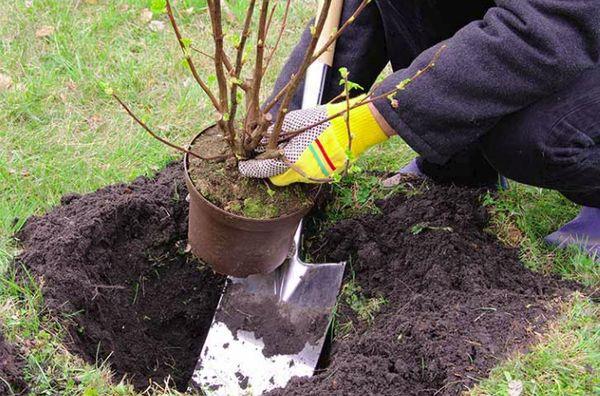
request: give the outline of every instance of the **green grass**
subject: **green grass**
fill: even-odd
[[[581,295],[574,295],[571,301],[564,304],[559,318],[551,324],[548,332],[540,337],[540,341],[526,354],[519,354],[494,369],[489,377],[472,390],[471,395],[507,395],[509,381],[518,381],[523,385],[523,395],[562,395],[569,396],[600,395],[600,330],[598,323],[600,308]]]
[[[30,215],[40,215],[59,202],[61,195],[70,192],[87,193],[106,185],[153,173],[177,156],[144,134],[104,92],[103,86],[110,86],[164,136],[181,144],[186,143],[192,135],[211,123],[208,103],[183,66],[180,52],[163,14],[153,18],[166,23],[163,31],[153,32],[139,17],[150,1],[136,0],[17,0],[0,6],[0,74],[10,77],[13,87],[0,92],[0,268],[0,320],[3,333],[20,347],[27,360],[25,374],[33,395],[134,395],[132,388],[125,383],[113,384],[105,361],[93,366],[70,354],[62,342],[64,332],[59,324],[44,314],[43,298],[35,281],[16,283],[11,261],[17,252],[12,236]],[[523,381],[528,394],[593,394],[599,387],[592,380],[598,377],[598,308],[585,297],[579,296],[563,305],[563,313],[531,353],[518,356],[495,371],[474,393],[504,394],[508,378]],[[486,202],[495,210],[493,231],[506,241],[520,247],[524,261],[531,267],[542,272],[553,272],[598,289],[599,266],[578,251],[559,252],[545,247],[540,238],[573,216],[578,209],[554,192],[516,185],[512,189]],[[330,204],[326,215],[331,222],[355,214],[376,211],[374,201],[393,193],[380,187],[381,175],[406,164],[415,154],[398,139],[394,139],[374,149],[359,161],[357,171],[335,186],[337,199]],[[208,43],[207,19],[202,12],[205,3],[200,0],[180,0],[177,7],[182,28],[198,47]],[[280,55],[267,78],[270,84],[310,13],[308,7],[294,6]],[[358,296],[356,307],[368,318],[374,307],[355,290],[348,296]],[[45,38],[36,38],[36,31],[45,25],[54,27],[55,33]],[[244,10],[244,0],[230,2],[233,14],[240,18]],[[156,385],[152,389],[159,394],[178,394],[173,390]],[[206,59],[198,58],[198,67],[203,69],[210,65]]]
[[[108,85],[164,136],[180,144],[187,143],[193,135],[212,123],[208,103],[182,63],[182,57],[165,15],[154,15],[153,19],[166,23],[164,31],[154,32],[139,17],[150,4],[150,0],[36,0],[32,2],[17,0],[0,6],[0,73],[12,79],[12,88],[0,92],[0,256],[0,323],[8,339],[23,347],[27,357],[26,378],[34,395],[107,395],[134,394],[132,388],[126,384],[111,385],[110,374],[102,361],[97,368],[86,364],[66,351],[61,341],[64,335],[60,326],[43,315],[43,300],[34,283],[23,286],[15,282],[11,260],[17,252],[12,237],[30,215],[40,215],[59,202],[61,195],[70,192],[90,192],[106,185],[153,173],[178,156],[147,136],[104,91]],[[177,10],[181,27],[197,47],[208,47],[208,21],[204,13],[205,0],[179,0]],[[308,7],[293,7],[282,47],[289,49],[310,16]],[[276,61],[266,77],[270,86],[284,60],[283,53]],[[230,1],[231,11],[239,17],[244,13],[245,1]],[[36,31],[45,26],[53,26],[55,33],[45,38],[36,38]],[[200,70],[210,67],[208,59],[197,58],[197,66]],[[177,394],[173,390],[163,389],[160,394]]]
[[[592,258],[575,248],[564,250],[550,249],[543,240],[545,236],[559,228],[563,224],[573,218],[578,212],[579,208],[556,192],[534,188],[512,183],[510,189],[500,193],[498,198],[486,197],[485,201],[494,213],[493,222],[493,229],[506,243],[520,247],[522,260],[529,267],[534,270],[545,273],[557,273],[565,278],[575,280],[591,287],[600,285],[600,267]]]

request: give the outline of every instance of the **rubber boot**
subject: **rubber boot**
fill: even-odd
[[[600,263],[600,208],[583,207],[579,215],[573,220],[562,227],[562,228],[546,237],[545,240],[549,244],[560,247],[565,247],[574,245],[579,247],[586,251]]]
[[[417,158],[415,158],[407,165],[401,169],[400,169],[398,173],[384,180],[383,180],[382,184],[384,188],[392,188],[400,184],[404,175],[411,175],[424,178],[428,178],[420,169],[418,165]]]

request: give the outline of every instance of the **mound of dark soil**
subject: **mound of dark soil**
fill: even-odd
[[[149,378],[160,383],[170,376],[181,390],[186,387],[204,340],[220,295],[223,279],[185,253],[187,234],[187,214],[186,191],[180,166],[176,164],[168,167],[153,179],[139,178],[131,184],[110,186],[85,196],[72,195],[64,197],[61,205],[42,217],[31,218],[18,236],[24,247],[24,252],[18,259],[37,276],[42,279],[43,291],[48,307],[69,321],[70,348],[93,363],[107,359],[118,378],[126,374],[138,389],[146,388]]]
[[[278,395],[367,394],[430,395],[454,395],[472,385],[510,352],[524,348],[552,313],[551,300],[565,294],[572,285],[528,271],[519,261],[515,250],[503,246],[485,230],[489,217],[480,204],[478,191],[449,187],[432,186],[411,197],[401,195],[380,203],[381,214],[341,222],[313,241],[311,249],[320,261],[340,261],[352,256],[353,278],[362,291],[355,290],[354,307],[371,298],[383,298],[386,302],[368,324],[350,308],[348,289],[342,296],[337,318],[340,330],[333,346],[331,364],[325,372],[310,379],[297,379]],[[224,280],[185,253],[187,225],[186,193],[180,165],[171,165],[153,179],[141,178],[128,185],[114,185],[84,196],[71,195],[64,198],[61,206],[42,217],[31,218],[19,235],[25,250],[18,260],[42,280],[42,290],[49,308],[69,324],[70,348],[91,362],[108,360],[117,377],[127,375],[140,390],[151,380],[161,382],[170,376],[181,390],[186,387],[207,332]]]
[[[20,357],[18,357],[15,347],[7,342],[6,341],[0,332],[0,395],[20,395],[25,393],[27,387],[22,377],[23,362]]]
[[[485,231],[488,221],[487,211],[481,206],[478,192],[454,187],[430,186],[421,194],[410,197],[400,195],[379,204],[382,214],[341,222],[325,232],[325,238],[312,244],[312,250],[319,253],[319,262],[340,261],[352,256],[353,275],[365,298],[383,297],[386,302],[375,316],[371,324],[359,320],[348,304],[349,297],[342,297],[339,318],[340,328],[351,329],[347,334],[338,334],[333,346],[330,368],[312,379],[296,379],[284,390],[273,392],[282,395],[456,395],[487,375],[490,369],[509,353],[524,348],[553,312],[550,302],[568,291],[570,285],[529,271],[519,261],[517,252],[500,244],[495,237]]]

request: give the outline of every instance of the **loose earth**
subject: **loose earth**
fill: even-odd
[[[481,191],[425,184],[410,196],[400,195],[378,203],[381,214],[343,221],[312,237],[311,249],[319,262],[335,262],[352,257],[351,267],[341,299],[330,365],[324,372],[310,379],[297,379],[284,390],[276,391],[272,395],[344,395],[383,394],[414,395],[457,395],[488,375],[490,369],[512,352],[524,349],[554,313],[555,300],[568,294],[575,285],[531,272],[520,263],[517,250],[504,246],[486,230],[490,217],[480,201]],[[378,310],[374,310],[372,319],[359,316],[371,300],[382,302]]]
[[[126,375],[138,390],[146,389],[150,380],[161,384],[172,381],[181,390],[185,389],[202,346],[225,280],[186,252],[187,236],[187,194],[180,164],[172,164],[153,179],[140,177],[129,185],[122,184],[110,186],[85,196],[71,195],[64,197],[61,205],[44,216],[31,218],[18,236],[26,250],[18,259],[43,281],[42,291],[47,305],[54,314],[62,317],[69,330],[68,344],[72,351],[82,356],[91,363],[108,359],[117,379]]]
[[[27,387],[22,375],[22,371],[24,363],[20,356],[18,354],[15,346],[7,342],[0,331],[0,395],[18,395],[25,394]]]
[[[487,229],[489,217],[479,201],[480,191],[438,186],[424,186],[409,196],[399,195],[378,204],[382,213],[340,222],[310,241],[311,256],[321,261],[352,260],[339,305],[330,366],[312,379],[295,379],[290,386],[273,394],[384,394],[455,395],[487,375],[490,369],[511,352],[525,348],[554,313],[555,300],[564,296],[575,286],[529,271],[519,262],[517,250],[503,246]],[[182,167],[173,163],[154,178],[139,178],[132,183],[110,186],[88,195],[67,195],[59,206],[43,217],[31,217],[18,236],[25,250],[17,259],[42,281],[42,291],[51,313],[61,318],[69,331],[68,348],[93,363],[107,359],[118,380],[125,376],[141,391],[152,381],[162,383],[169,381],[181,390],[186,388],[207,332],[225,280],[186,253],[187,206]]]

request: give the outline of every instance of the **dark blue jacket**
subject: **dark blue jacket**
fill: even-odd
[[[385,92],[429,63],[441,42],[448,46],[433,69],[396,96],[400,106],[394,109],[387,100],[377,101],[376,107],[392,127],[419,153],[432,161],[442,163],[466,146],[475,142],[503,118],[565,87],[584,70],[600,66],[600,0],[455,0],[375,0],[346,34],[338,41],[334,70],[344,65],[351,71],[351,79],[368,88],[390,60],[395,72],[384,80],[375,92]],[[302,56],[309,36],[306,31],[278,79],[276,89],[288,80]],[[328,79],[329,97],[336,96],[339,77],[335,73]],[[349,16],[360,0],[345,0],[344,18]],[[299,93],[293,105],[299,108]]]

